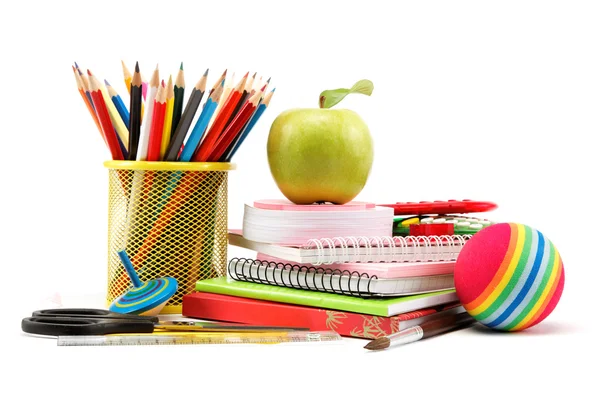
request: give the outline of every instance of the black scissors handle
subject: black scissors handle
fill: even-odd
[[[109,319],[76,317],[76,318],[66,316],[62,317],[52,316],[41,316],[39,317],[30,317],[22,319],[22,330],[27,333],[34,334],[55,336],[74,335],[99,335],[123,333],[152,333],[154,329],[154,324],[151,320],[133,319],[121,319],[111,318]]]
[[[136,320],[149,321],[157,324],[159,321],[158,317],[148,316],[140,316],[132,314],[122,314],[111,312],[107,310],[99,309],[75,308],[62,308],[60,309],[51,309],[39,310],[32,313],[32,317],[65,317],[74,318],[97,319],[121,319]]]

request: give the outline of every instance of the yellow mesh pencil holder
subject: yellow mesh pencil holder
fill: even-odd
[[[163,309],[161,313],[181,313],[183,295],[193,292],[197,281],[225,275],[227,259],[227,172],[236,168],[234,164],[225,163],[108,161],[104,163],[109,172],[108,251],[108,275],[107,304],[127,291],[131,283],[117,253],[121,249],[126,250],[142,282],[168,276],[175,278],[178,282],[178,290]]]

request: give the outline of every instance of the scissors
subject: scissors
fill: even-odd
[[[22,329],[25,333],[53,336],[98,335],[130,333],[153,333],[156,329],[169,331],[234,332],[253,331],[257,332],[268,331],[305,331],[309,328],[265,326],[246,326],[239,324],[211,322],[179,321],[168,321],[160,323],[157,317],[115,313],[101,309],[65,308],[63,309],[51,309],[36,311],[29,317],[22,320]]]
[[[115,313],[107,310],[78,308],[66,308],[62,309],[47,309],[33,312],[31,317],[23,318],[21,326],[23,331],[27,333],[52,336],[75,335],[99,335],[123,333],[152,333],[158,321],[157,317]]]

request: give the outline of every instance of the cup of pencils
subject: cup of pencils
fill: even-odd
[[[149,82],[145,82],[137,62],[132,75],[123,62],[125,85],[129,93],[129,108],[114,87],[105,80],[103,84],[90,70],[84,72],[76,63],[73,69],[79,92],[113,159],[104,163],[109,173],[108,252],[108,277],[107,304],[127,291],[130,282],[117,255],[120,250],[126,249],[141,280],[148,281],[165,276],[174,277],[179,282],[178,290],[163,309],[162,313],[180,313],[183,296],[194,291],[196,281],[225,275],[227,258],[227,173],[235,168],[231,160],[269,104],[275,89],[267,91],[270,79],[266,81],[246,73],[239,81],[223,72],[206,95],[208,70],[202,75],[186,98],[183,64],[179,67],[174,84],[171,76],[166,83],[161,80],[158,65],[154,71]]]

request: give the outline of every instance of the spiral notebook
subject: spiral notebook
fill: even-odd
[[[416,270],[412,276],[408,276],[391,279],[380,279],[376,276],[363,272],[308,266],[295,265],[266,261],[238,258],[232,258],[228,265],[228,276],[235,280],[292,288],[334,293],[364,297],[377,296],[397,296],[418,294],[450,289],[454,288],[453,274],[419,276]]]
[[[245,238],[239,230],[230,230],[228,236],[229,244],[266,254],[275,257],[291,261],[295,263],[316,265],[337,263],[360,262],[417,262],[440,261],[454,261],[471,235],[425,236],[412,236],[400,237],[380,236],[372,237],[356,236],[314,239],[309,240],[303,245],[287,246],[269,243],[259,242]]]

